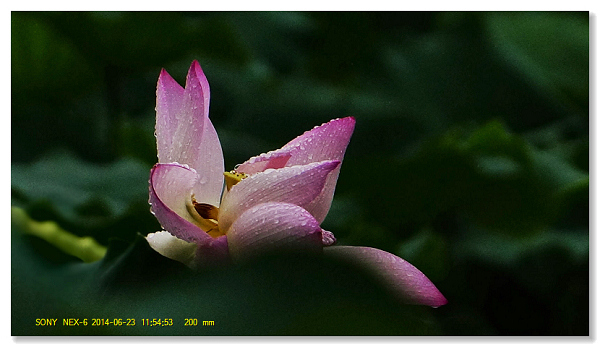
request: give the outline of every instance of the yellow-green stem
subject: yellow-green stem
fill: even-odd
[[[57,223],[51,221],[39,222],[31,219],[22,208],[11,206],[11,224],[16,226],[21,230],[29,234],[34,235],[48,242],[62,251],[78,258],[85,262],[93,262],[102,259],[106,253],[107,249],[90,236],[82,237],[74,235],[59,227]]]

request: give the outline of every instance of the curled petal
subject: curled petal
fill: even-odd
[[[329,173],[339,165],[339,161],[324,161],[315,163],[261,172],[244,179],[232,187],[224,199],[219,212],[219,227],[222,232],[227,232],[234,220],[250,207],[263,203],[272,202],[290,203],[302,207],[312,201],[322,190]]]
[[[227,235],[231,256],[234,261],[245,260],[261,254],[276,251],[320,251],[322,247],[322,238],[320,225],[309,212],[296,205],[285,203],[263,203],[247,209],[232,225]]]
[[[162,232],[151,233],[146,236],[146,240],[153,249],[165,257],[178,261],[194,269],[196,265],[195,259],[198,246],[194,243],[187,242],[176,237],[165,231],[160,231]]]
[[[186,164],[197,171],[198,177],[193,190],[198,201],[215,205],[219,204],[223,181],[222,173],[224,168],[221,146],[215,129],[208,117],[209,103],[209,86],[205,76],[197,61],[193,61],[187,76],[185,89],[181,88],[166,72],[162,72],[157,86],[157,116],[156,133],[159,152],[159,162],[164,163],[176,162]]]
[[[168,164],[156,164],[151,170],[149,183],[150,185],[150,198],[151,210],[159,221],[163,229],[167,230],[173,235],[183,240],[199,244],[204,240],[211,237],[194,224],[194,219],[189,213],[186,206],[186,199],[191,199],[191,192],[196,180],[196,172],[188,167],[175,163]]]
[[[378,249],[367,247],[337,246],[323,248],[326,255],[339,258],[354,263],[363,268],[376,275],[379,280],[393,292],[397,294],[401,299],[406,300],[410,303],[426,305],[434,307],[438,307],[446,304],[447,300],[429,279],[420,271],[415,267],[406,261],[390,253]]]

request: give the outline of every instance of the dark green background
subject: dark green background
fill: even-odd
[[[239,13],[30,13],[12,12],[12,44],[12,205],[23,208],[34,221],[52,220],[74,235],[91,236],[110,249],[102,261],[85,264],[12,224],[12,335],[82,334],[203,335],[301,334],[332,335],[589,335],[589,13],[545,13],[325,12],[303,13],[257,12]],[[356,129],[346,153],[333,205],[323,227],[334,232],[340,244],[370,246],[396,253],[422,270],[450,301],[439,309],[398,304],[369,274],[333,260],[304,256],[273,256],[251,263],[196,274],[150,250],[141,236],[160,228],[149,212],[147,186],[149,168],[156,162],[154,116],[156,80],[162,67],[182,84],[192,59],[200,61],[211,86],[210,115],[220,137],[228,170],[254,155],[278,148],[304,131],[336,117],[356,116]],[[137,318],[137,327],[34,327],[39,318],[84,318]],[[176,327],[142,328],[142,318],[174,318]],[[183,328],[183,318],[215,321],[215,327]]]

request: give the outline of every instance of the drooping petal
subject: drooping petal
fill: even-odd
[[[196,264],[195,258],[198,247],[195,243],[187,242],[176,237],[165,231],[160,231],[162,232],[151,233],[146,236],[147,241],[152,248],[165,257],[178,261],[194,269]]]
[[[197,171],[198,177],[193,190],[196,196],[197,201],[218,206],[223,183],[223,176],[224,166],[221,146],[215,129],[208,117],[210,92],[208,82],[198,62],[194,60],[188,72],[185,89],[180,90],[173,85],[177,83],[165,73],[160,76],[157,93],[157,140],[159,147],[159,162],[164,163],[175,162],[188,165]],[[166,115],[162,110],[167,110]]]
[[[168,231],[173,235],[183,240],[199,244],[204,240],[211,237],[194,224],[195,220],[188,212],[186,204],[188,199],[191,201],[192,189],[195,183],[197,176],[195,171],[188,167],[175,163],[157,164],[151,170],[149,183],[150,185],[150,199],[151,209],[163,228]]]
[[[166,70],[162,69],[158,80],[156,93],[157,98],[156,103],[156,130],[155,134],[157,139],[158,158],[159,162],[169,162],[174,135],[177,128],[177,116],[181,111],[184,89],[168,74]]]
[[[272,202],[290,203],[302,207],[312,201],[322,190],[328,175],[339,165],[340,161],[323,161],[315,163],[284,168],[275,170],[273,169],[258,173],[244,179],[232,187],[223,201],[219,213],[219,227],[222,232],[227,232],[234,220],[250,207],[263,203]]]
[[[447,303],[446,299],[435,286],[424,274],[411,264],[397,256],[387,252],[378,249],[367,247],[337,246],[333,246],[324,248],[325,255],[335,257],[347,261],[355,263],[377,276],[379,280],[402,299],[414,304],[420,304],[434,307],[438,307]]]
[[[237,218],[230,228],[227,235],[231,257],[235,261],[245,260],[261,254],[270,252],[311,251],[318,251],[322,249],[321,230],[319,224],[309,212],[296,205],[285,203],[262,203],[248,209]]]
[[[286,166],[302,165],[325,160],[337,160],[341,162],[355,127],[355,117],[347,117],[330,121],[314,128],[297,137],[279,149],[251,158],[238,167],[238,171],[250,174],[261,170]],[[322,222],[329,211],[341,165],[328,176],[323,190],[306,208],[318,221]],[[284,164],[282,159],[289,157]]]

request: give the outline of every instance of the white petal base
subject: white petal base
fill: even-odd
[[[186,265],[191,268],[195,268],[195,264],[194,260],[196,255],[197,245],[194,243],[187,242],[176,237],[165,231],[160,231],[162,232],[151,233],[146,236],[146,239],[150,246],[152,248],[165,257],[178,261]]]

